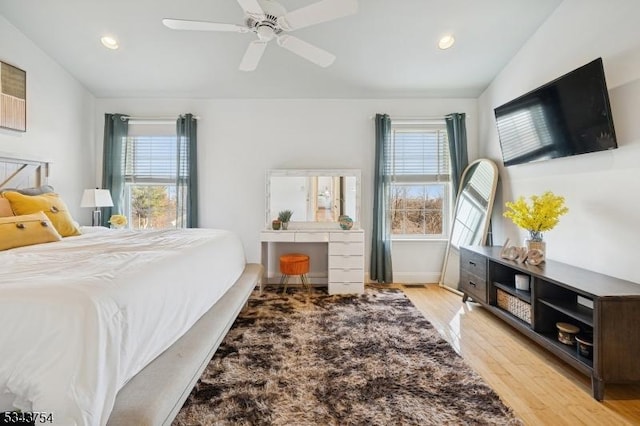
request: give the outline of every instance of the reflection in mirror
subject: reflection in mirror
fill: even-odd
[[[454,212],[453,222],[442,272],[440,284],[459,291],[459,247],[467,245],[485,245],[498,178],[497,166],[491,160],[481,159],[475,161],[469,165],[463,174]]]
[[[267,177],[267,206],[266,223],[269,228],[272,220],[277,217],[279,210],[293,210],[291,221],[303,227],[315,224],[320,227],[324,223],[331,227],[337,226],[340,215],[349,215],[355,222],[359,222],[359,204],[360,172],[356,170],[270,170]]]

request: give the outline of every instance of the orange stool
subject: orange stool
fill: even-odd
[[[283,293],[287,292],[286,291],[289,276],[300,276],[301,284],[310,292],[310,287],[307,275],[310,268],[309,256],[304,254],[296,253],[291,253],[289,254],[280,255],[280,272],[282,273],[280,284],[284,286]]]

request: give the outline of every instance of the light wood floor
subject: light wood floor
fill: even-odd
[[[433,284],[423,286],[398,286],[474,370],[487,382],[527,425],[640,425],[640,385],[607,385],[603,403],[591,398],[590,379],[572,368],[473,302],[462,303],[460,296]]]

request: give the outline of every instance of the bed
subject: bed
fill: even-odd
[[[0,325],[0,412],[14,410],[50,412],[56,424],[118,425],[123,424],[149,425],[170,424],[195,383],[258,282],[261,272],[261,266],[246,263],[242,243],[234,233],[223,230],[199,229],[137,232],[84,227],[82,235],[64,238],[60,241],[0,251]],[[12,176],[19,175],[12,167],[0,168],[0,186],[17,187],[42,183],[47,174],[48,164],[36,162],[19,182]],[[3,158],[0,164],[19,164],[18,160]]]

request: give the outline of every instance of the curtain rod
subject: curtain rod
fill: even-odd
[[[165,116],[146,116],[148,117],[142,116],[121,116],[122,121],[131,120],[155,121],[160,121],[177,120],[177,118],[185,116],[183,115],[179,115],[177,116],[171,116],[173,117]],[[193,118],[197,120],[201,119],[200,118],[199,116],[194,116]]]

